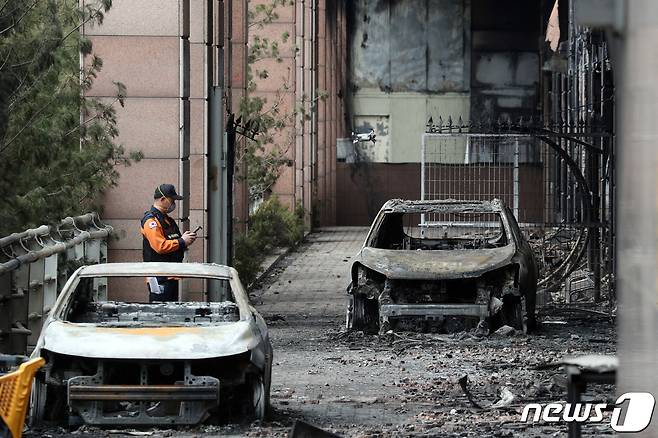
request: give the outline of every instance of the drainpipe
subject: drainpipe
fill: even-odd
[[[189,231],[190,193],[190,101],[190,43],[189,39],[190,33],[190,0],[182,0],[180,14],[181,18],[179,67],[180,87],[179,116],[179,190],[184,199],[180,204],[179,216],[181,223],[181,232]]]
[[[232,239],[230,222],[231,214],[230,196],[232,181],[227,151],[227,141],[224,126],[224,104],[223,99],[224,83],[224,37],[222,24],[224,20],[224,1],[206,0],[205,73],[206,100],[205,105],[205,136],[207,151],[207,205],[208,223],[207,262],[230,265],[231,261],[230,252]],[[218,282],[208,282],[209,301],[220,301],[226,299],[226,292]]]

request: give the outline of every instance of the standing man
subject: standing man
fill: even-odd
[[[141,232],[143,236],[143,262],[182,262],[185,249],[196,241],[196,234],[187,230],[182,236],[175,220],[168,215],[175,210],[175,201],[184,199],[176,191],[173,184],[160,184],[155,190],[154,197],[155,201],[150,210],[146,212],[141,221]],[[157,277],[149,279],[148,285],[150,302],[159,301],[178,301],[178,279],[173,277]]]

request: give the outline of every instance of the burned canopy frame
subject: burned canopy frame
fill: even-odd
[[[482,122],[465,122],[459,117],[455,123],[450,116],[445,123],[441,117],[436,123],[429,119],[423,139],[421,185],[423,199],[439,199],[446,198],[484,200],[499,197],[510,205],[522,226],[527,229],[557,227],[558,231],[563,228],[572,228],[575,234],[567,240],[574,242],[558,263],[547,266],[538,286],[555,290],[576,270],[587,253],[596,300],[600,297],[602,267],[611,290],[611,263],[601,264],[601,247],[611,257],[613,252],[611,239],[603,239],[599,230],[604,229],[609,237],[611,230],[611,218],[606,219],[602,206],[609,206],[613,198],[614,182],[609,178],[595,178],[601,169],[592,170],[587,167],[593,162],[605,167],[611,165],[612,155],[609,149],[614,135],[594,123],[565,126],[550,126],[537,123],[531,119],[521,119],[513,123],[509,118]],[[567,193],[564,184],[569,180],[573,181],[574,189]],[[598,184],[602,184],[605,199],[601,199]],[[452,150],[452,157],[436,151]],[[603,148],[593,145],[599,141]]]

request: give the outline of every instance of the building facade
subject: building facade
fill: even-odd
[[[512,0],[493,2],[462,0],[434,0],[415,2],[357,0],[350,3],[348,14],[349,77],[347,110],[349,123],[355,132],[375,131],[376,141],[360,143],[339,160],[337,171],[338,225],[368,225],[386,200],[393,198],[420,199],[421,171],[421,139],[428,120],[462,121],[527,117],[536,113],[538,102],[541,3]],[[463,161],[466,145],[461,145],[460,155]]]
[[[221,131],[229,113],[237,114],[249,83],[249,36],[288,33],[288,45],[281,48],[281,61],[263,59],[271,79],[258,82],[251,93],[273,100],[274,93],[282,94],[283,110],[291,113],[296,120],[275,141],[283,142],[283,136],[292,140],[286,154],[288,161],[272,191],[291,209],[299,202],[305,207],[308,224],[331,224],[335,222],[335,138],[345,135],[342,100],[346,69],[345,46],[345,3],[320,0],[293,2],[277,5],[277,18],[259,30],[250,29],[248,9],[274,2],[237,0],[115,0],[101,26],[85,26],[82,33],[92,41],[94,53],[103,60],[103,68],[88,95],[116,101],[116,82],[124,83],[127,90],[124,107],[116,103],[120,143],[129,151],[142,151],[144,158],[128,167],[119,167],[120,183],[105,195],[103,219],[115,228],[119,238],[110,243],[108,257],[109,262],[140,261],[142,241],[138,222],[152,203],[154,187],[163,182],[174,183],[186,199],[179,203],[174,214],[183,230],[203,226],[200,240],[189,249],[189,261],[209,261],[209,243],[219,231],[209,218],[209,208],[220,190],[217,170],[209,160],[213,132]],[[248,228],[249,198],[245,180],[237,177],[232,184],[233,226],[237,234]],[[222,91],[221,117],[211,113],[212,86]],[[236,163],[237,176],[246,172],[243,163]],[[237,135],[236,148],[244,147],[245,139]]]

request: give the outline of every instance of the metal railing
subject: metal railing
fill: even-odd
[[[89,213],[81,216],[64,218],[59,224],[42,226],[0,238],[0,352],[14,354],[26,354],[33,348],[38,338],[44,320],[55,303],[58,295],[68,278],[77,267],[86,264],[106,263],[107,259],[107,239],[113,232],[113,228],[102,223],[96,213]],[[98,297],[106,297],[107,287],[106,281],[97,281],[93,286]]]

